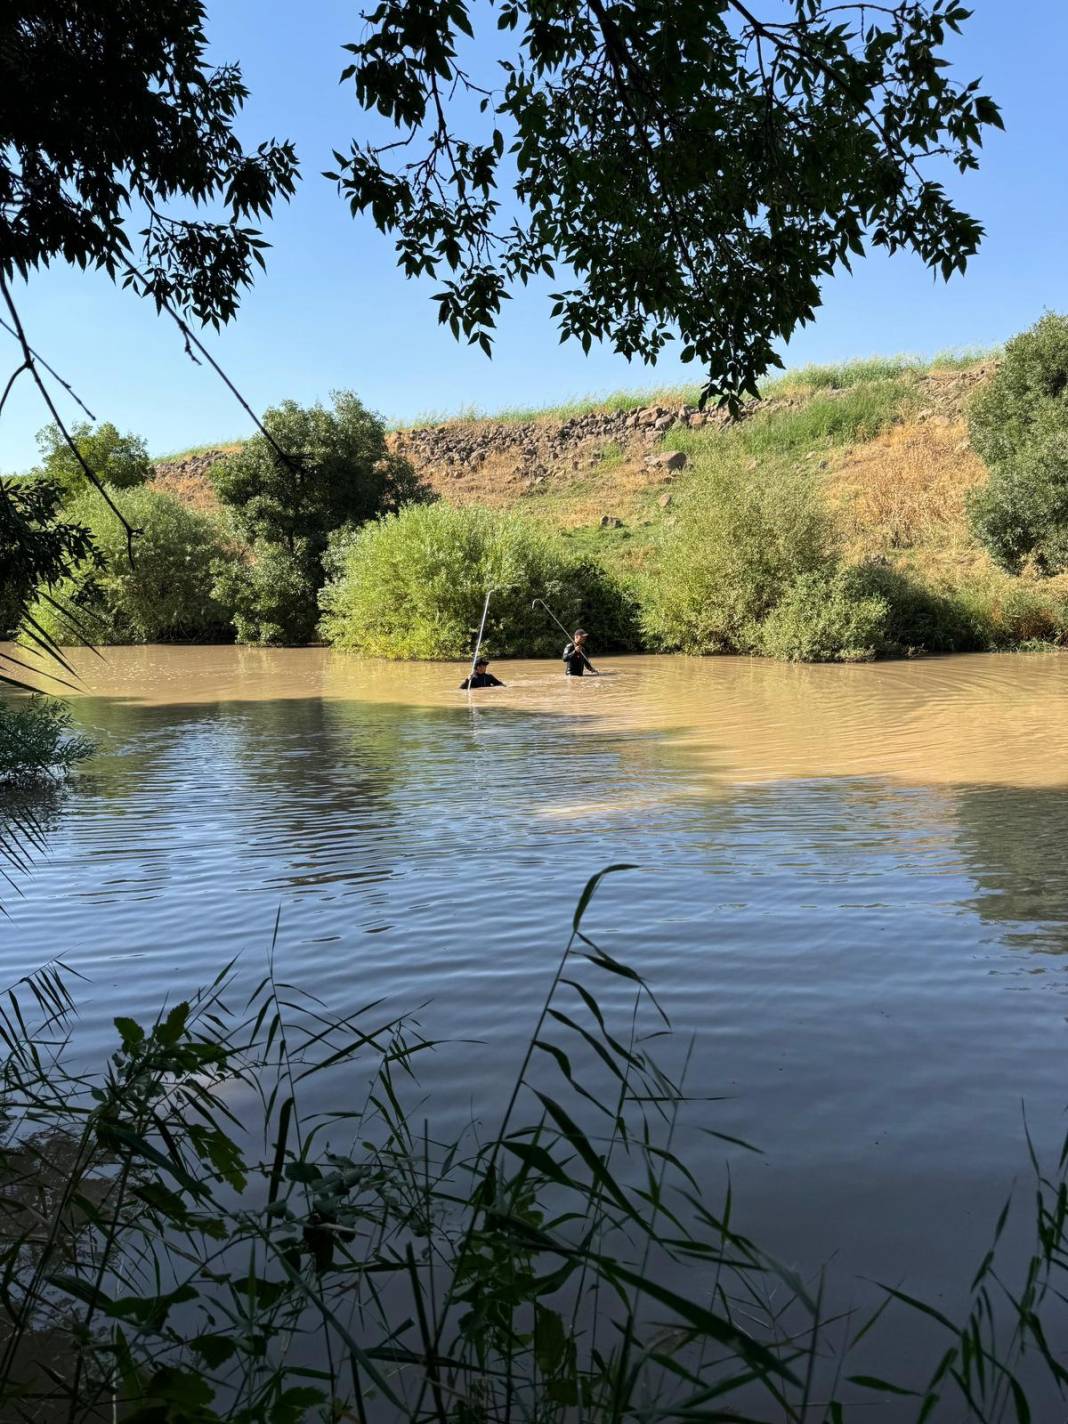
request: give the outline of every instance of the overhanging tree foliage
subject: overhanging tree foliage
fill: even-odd
[[[33,348],[14,301],[11,282],[57,260],[102,270],[177,317],[189,344],[197,342],[184,317],[218,326],[234,315],[241,289],[250,282],[265,243],[251,222],[269,216],[275,200],[293,193],[298,165],[292,145],[271,140],[246,150],[233,130],[247,92],[237,65],[213,68],[206,63],[205,7],[196,0],[101,0],[94,4],[43,0],[9,0],[0,9],[0,317],[20,353],[0,391],[0,417],[13,385],[22,376],[34,380],[69,452],[73,485],[78,471],[108,499],[91,451],[66,429],[48,386],[55,373]],[[0,528],[7,551],[3,591],[9,602],[5,623],[22,614],[33,591],[25,576],[40,570],[40,582],[49,587],[72,570],[85,550],[68,529],[49,518],[42,504],[0,480]]]
[[[82,267],[94,266],[133,284],[160,304],[173,304],[216,326],[234,314],[240,289],[249,282],[265,244],[248,220],[269,216],[275,199],[293,192],[297,164],[292,144],[267,141],[248,152],[233,131],[247,92],[237,65],[212,68],[206,63],[205,7],[196,0],[101,0],[94,4],[39,0],[9,0],[0,10],[0,269],[7,280],[61,258]],[[218,216],[166,211],[175,199],[197,205],[218,204]],[[142,231],[140,256],[135,255],[130,223]]]
[[[981,225],[958,208],[938,178],[949,163],[963,172],[976,166],[984,128],[1002,125],[998,108],[973,82],[948,78],[945,45],[970,14],[957,0],[907,0],[886,6],[823,0],[763,0],[772,13],[759,16],[739,0],[499,0],[502,88],[485,88],[465,64],[462,45],[484,19],[462,0],[380,0],[343,76],[353,81],[359,104],[392,120],[399,137],[386,145],[356,142],[331,173],[352,207],[394,236],[406,274],[447,274],[437,299],[440,320],[489,352],[496,318],[512,286],[565,264],[578,282],[556,293],[552,310],[564,338],[607,341],[625,356],[653,360],[677,331],[684,360],[699,360],[710,372],[707,392],[736,402],[777,359],[774,346],[814,316],[822,280],[871,246],[910,250],[946,278],[963,269],[982,238]],[[474,108],[484,116],[473,128],[464,122]]]

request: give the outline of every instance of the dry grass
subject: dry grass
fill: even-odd
[[[157,467],[156,472],[151,482],[153,488],[176,499],[185,506],[203,514],[214,514],[222,510],[218,498],[207,474],[173,466],[162,465]]]
[[[860,557],[920,547],[949,550],[967,540],[965,502],[967,491],[985,478],[984,468],[970,446],[964,422],[936,416],[924,422],[910,422],[891,427],[873,440],[852,447],[831,460],[825,481],[826,492],[851,551]]]
[[[570,529],[595,524],[606,514],[629,522],[643,510],[651,492],[657,492],[669,482],[662,471],[646,469],[643,462],[645,448],[622,450],[616,442],[602,442],[577,453],[576,458],[548,468],[532,483],[517,452],[507,451],[490,455],[477,465],[436,467],[427,474],[434,490],[450,504],[502,509],[516,507],[555,528]]]

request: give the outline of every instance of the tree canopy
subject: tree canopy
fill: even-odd
[[[363,406],[353,392],[334,391],[332,410],[318,404],[305,408],[291,400],[263,413],[265,435],[258,435],[245,442],[237,453],[215,467],[212,480],[219,498],[230,510],[235,525],[248,540],[279,545],[292,552],[299,546],[309,548],[314,558],[322,555],[331,532],[345,524],[358,524],[381,513],[396,511],[402,504],[427,498],[430,492],[417,478],[408,461],[389,452],[382,421]]]
[[[432,490],[419,480],[408,461],[388,450],[383,423],[350,392],[334,392],[332,409],[287,401],[263,414],[263,431],[213,470],[213,483],[238,532],[249,542],[248,559],[227,562],[219,568],[215,595],[234,610],[236,631],[240,642],[301,643],[312,638],[318,619],[318,594],[324,580],[323,556],[333,532],[432,498]]]
[[[265,243],[248,221],[270,215],[275,198],[293,193],[297,164],[292,144],[270,140],[246,151],[233,129],[247,92],[236,64],[213,68],[206,63],[205,7],[197,0],[100,0],[93,4],[43,0],[9,0],[0,10],[0,273],[6,279],[62,258],[78,266],[102,268],[161,303],[170,303],[215,326],[234,316],[240,289],[249,282]],[[218,206],[219,216],[188,215],[188,204]],[[141,231],[141,252],[137,254],[130,230],[131,220]],[[176,198],[186,206],[180,215],[166,209]]]
[[[882,6],[829,0],[776,0],[764,18],[741,0],[553,0],[500,0],[495,12],[501,43],[498,81],[470,72],[464,42],[487,24],[486,11],[459,0],[379,0],[344,72],[362,106],[391,120],[397,136],[385,143],[355,142],[330,173],[356,213],[367,212],[394,240],[408,275],[443,273],[439,319],[489,352],[496,318],[513,284],[568,268],[577,280],[556,292],[552,309],[564,339],[606,340],[625,356],[653,360],[677,333],[685,360],[697,360],[710,371],[707,392],[734,401],[778,360],[774,347],[815,314],[822,280],[871,246],[910,250],[945,277],[963,269],[983,236],[979,223],[958,208],[938,179],[948,163],[963,171],[976,167],[985,127],[1002,125],[998,108],[974,80],[956,82],[947,75],[946,42],[970,15],[958,0],[904,0]]]
[[[40,431],[37,439],[42,458],[41,473],[59,484],[66,496],[76,496],[89,486],[82,460],[92,469],[101,481],[115,488],[127,488],[145,483],[153,475],[153,466],[144,440],[130,433],[123,435],[111,422],[103,422],[95,427],[87,423],[75,425],[69,433],[82,458],[77,457],[59,427],[53,423]]]
[[[999,566],[1018,574],[1029,560],[1037,574],[1049,576],[1068,572],[1068,317],[1048,312],[1034,327],[1009,341],[996,373],[974,398],[968,415],[972,444],[990,468],[988,483],[972,492],[969,504],[973,530]]]

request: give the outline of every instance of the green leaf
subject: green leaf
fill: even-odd
[[[145,1030],[132,1018],[119,1016],[112,1021],[119,1032],[122,1042],[122,1049],[129,1054],[145,1040]]]

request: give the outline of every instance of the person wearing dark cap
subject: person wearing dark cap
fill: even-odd
[[[499,687],[505,685],[487,671],[488,661],[486,657],[480,655],[476,660],[474,674],[463,681],[460,686],[461,690],[475,689],[485,687]]]
[[[565,666],[565,675],[570,676],[582,676],[586,670],[595,675],[600,675],[589,660],[584,650],[588,635],[585,630],[579,629],[575,633],[572,641],[568,643],[562,656]]]

